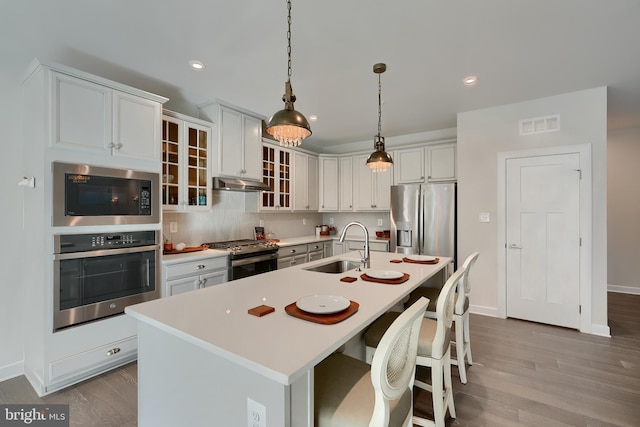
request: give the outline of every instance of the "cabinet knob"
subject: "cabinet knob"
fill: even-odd
[[[119,348],[114,348],[109,350],[108,350],[106,354],[107,356],[111,356],[116,354],[120,352],[122,350]]]
[[[196,269],[200,270],[205,268],[205,265],[204,265],[200,264],[202,265],[198,265],[197,264]]]
[[[294,253],[296,253],[296,251],[297,250],[293,249],[289,252]]]

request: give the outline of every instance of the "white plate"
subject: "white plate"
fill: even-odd
[[[400,278],[404,276],[404,274],[400,272],[388,270],[366,270],[365,272],[367,276],[378,279],[382,279],[389,280],[396,279]]]
[[[328,295],[309,295],[296,301],[296,306],[300,309],[306,312],[316,314],[330,314],[339,312],[344,310],[350,306],[350,301],[342,296]]]
[[[407,255],[406,257],[411,260],[416,261],[435,261],[436,257],[427,255]]]

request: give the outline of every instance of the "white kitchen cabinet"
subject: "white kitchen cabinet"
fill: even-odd
[[[432,145],[426,147],[426,153],[428,168],[428,182],[448,181],[456,180],[456,146],[455,142],[450,144]]]
[[[111,88],[107,86],[59,72],[51,72],[52,125],[53,133],[52,143],[54,147],[75,149],[114,156],[124,156],[158,161],[160,149],[158,144],[161,119],[161,102]]]
[[[334,240],[332,246],[332,252],[333,256],[337,255],[341,255],[345,253],[346,249],[346,243],[342,242],[338,240]]]
[[[339,182],[338,164],[339,160],[337,157],[319,157],[319,211],[323,212],[326,211],[338,211],[339,190],[338,186]]]
[[[354,170],[354,188],[355,210],[360,211],[386,211],[390,210],[390,189],[392,181],[392,170],[388,170],[384,172],[374,172],[366,165],[367,155],[360,155],[353,158],[355,163]]]
[[[333,241],[325,241],[323,244],[324,256],[325,258],[333,256]]]
[[[163,211],[189,211],[209,209],[211,203],[210,199],[211,189],[211,170],[210,172],[212,123],[207,122],[165,110],[162,125],[162,195]]]
[[[278,269],[282,269],[296,265],[306,263],[308,260],[308,244],[300,244],[298,245],[293,245],[284,247],[280,247],[278,254]]]
[[[293,211],[318,211],[318,157],[299,152],[293,152]]]
[[[400,149],[395,151],[393,159],[394,161],[393,171],[395,174],[395,184],[425,183],[425,151],[424,147],[414,147],[412,148]]]
[[[262,147],[262,176],[261,180],[271,188],[262,192],[259,211],[272,211],[276,210],[291,211],[293,207],[292,202],[292,155],[290,150],[273,145],[265,142]]]
[[[365,243],[364,240],[344,240],[345,245],[346,243],[345,252],[354,251],[362,251],[364,254],[364,247]],[[386,241],[377,241],[373,240],[369,242],[369,247],[370,251],[389,252],[389,242],[385,240]]]
[[[339,160],[339,172],[338,176],[339,182],[339,211],[353,211],[353,160],[352,155],[347,157],[341,157]]]
[[[199,107],[201,118],[217,123],[216,162],[213,172],[214,176],[229,176],[257,180],[261,180],[261,166],[262,120],[258,116],[218,103],[211,103]]]
[[[227,256],[222,256],[181,262],[163,265],[164,271],[164,282],[162,292],[163,297],[176,295],[182,293],[223,283],[228,281],[228,267]]]
[[[137,322],[129,316],[123,314],[54,331],[53,308],[57,297],[54,292],[54,263],[52,254],[54,235],[63,232],[61,228],[52,226],[51,164],[55,161],[160,173],[160,154],[161,106],[166,98],[58,64],[43,64],[34,59],[26,71],[22,83],[21,116],[27,118],[22,125],[24,159],[30,159],[22,165],[22,174],[35,178],[36,188],[24,198],[24,226],[21,243],[30,248],[30,256],[38,261],[35,268],[24,269],[22,292],[26,301],[20,326],[25,337],[29,337],[23,344],[24,362],[20,367],[38,395],[42,396],[134,360],[137,354]],[[119,149],[109,147],[110,143],[123,144]],[[160,228],[160,224],[151,224],[152,229]],[[82,230],[66,230],[67,234]]]
[[[315,261],[321,259],[325,257],[324,248],[324,244],[322,243],[309,243],[307,247],[308,256],[307,259],[310,262]]]

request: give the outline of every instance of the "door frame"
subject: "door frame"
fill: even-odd
[[[581,308],[579,324],[581,332],[591,333],[592,305],[592,258],[593,254],[592,245],[593,240],[592,217],[592,177],[591,144],[579,144],[573,145],[548,147],[502,152],[497,153],[497,225],[498,297],[497,316],[506,319],[507,307],[506,259],[506,162],[511,159],[544,156],[551,156],[578,153],[582,175],[579,186],[580,198],[580,236],[582,240],[580,251],[580,281],[579,285],[580,293],[579,299]]]

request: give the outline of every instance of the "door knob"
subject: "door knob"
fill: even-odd
[[[514,244],[510,244],[509,247],[509,249],[522,249],[522,246],[520,245]]]

